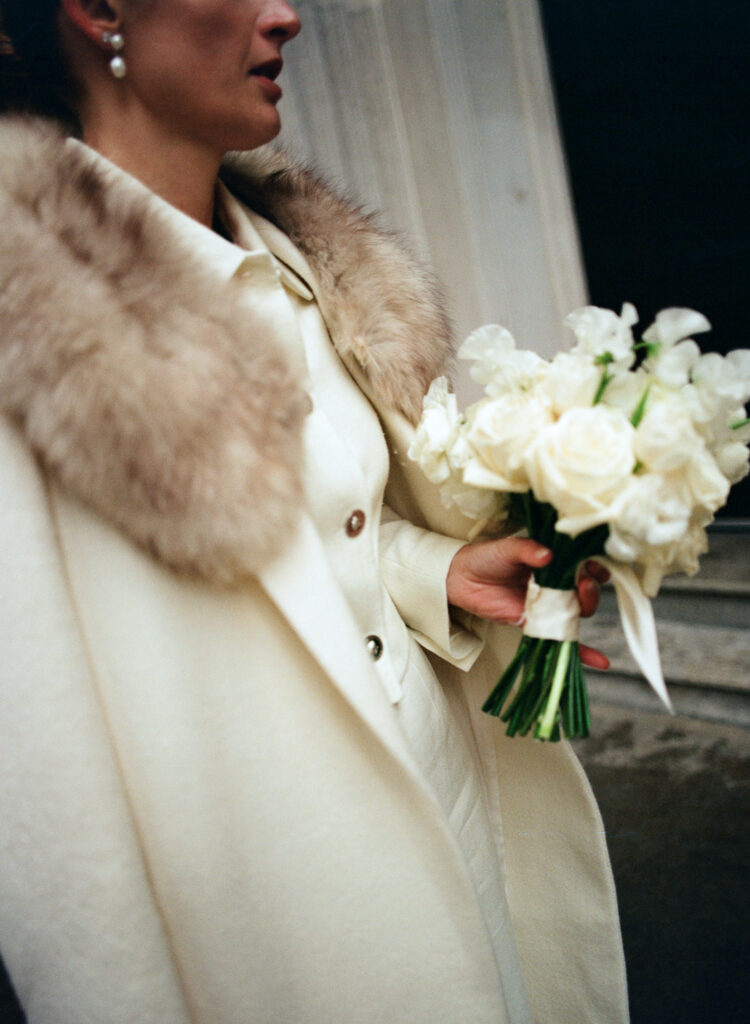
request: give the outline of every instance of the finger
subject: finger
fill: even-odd
[[[505,625],[522,626],[525,621],[525,601],[522,597],[519,601],[508,601],[495,617],[495,621]]]
[[[532,568],[544,566],[552,560],[552,553],[550,549],[538,542],[529,538],[513,537],[500,542],[504,546],[502,550],[503,555],[511,561],[525,565]]]
[[[580,648],[581,662],[588,667],[603,670],[609,669],[610,665],[609,659],[601,652],[585,645],[581,643]]]
[[[610,572],[603,566],[594,560],[592,559],[585,562],[585,571],[588,575],[593,577],[600,584],[605,584],[610,580],[611,576]]]
[[[591,576],[582,576],[577,585],[577,593],[580,609],[581,617],[589,617],[593,615],[599,605],[600,592],[598,583]]]

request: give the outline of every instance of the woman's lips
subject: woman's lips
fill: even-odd
[[[249,75],[256,78],[268,96],[273,99],[280,99],[282,95],[282,90],[275,80],[281,72],[283,64],[282,60],[280,58],[268,61],[251,68]]]

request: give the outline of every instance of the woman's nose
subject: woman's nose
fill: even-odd
[[[263,16],[263,22],[260,27],[263,34],[272,36],[285,42],[294,38],[299,32],[301,28],[300,18],[292,6],[284,0],[273,0],[268,9]]]

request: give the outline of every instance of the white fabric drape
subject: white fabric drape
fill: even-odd
[[[290,47],[282,81],[283,143],[353,189],[368,208],[383,210],[387,225],[407,233],[417,251],[433,265],[446,286],[459,337],[485,322],[501,322],[515,334],[519,346],[550,355],[562,344],[562,316],[585,301],[586,292],[536,0],[296,0],[304,31]],[[458,386],[467,398],[474,386],[463,381]]]

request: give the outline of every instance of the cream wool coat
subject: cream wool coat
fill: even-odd
[[[414,763],[301,502],[300,439],[307,401],[259,280],[252,318],[238,311],[229,287],[219,294],[149,204],[133,204],[103,183],[49,125],[7,119],[0,125],[3,250],[0,260],[0,462],[2,531],[0,705],[0,947],[31,1024],[245,1024],[481,1024],[506,1020],[502,995],[480,909],[458,849]],[[508,898],[535,1018],[541,1024],[627,1021],[626,990],[615,900],[601,822],[583,774],[567,745],[511,740],[478,708],[518,638],[513,630],[492,628],[484,653],[469,674],[433,659],[478,764],[500,840]],[[388,503],[414,522],[461,536],[403,454],[426,386],[449,356],[448,332],[429,279],[404,257],[397,245],[303,173],[257,153],[228,165],[225,179],[242,198],[279,225],[306,256],[317,280],[317,299],[340,355],[381,416],[394,456]]]

